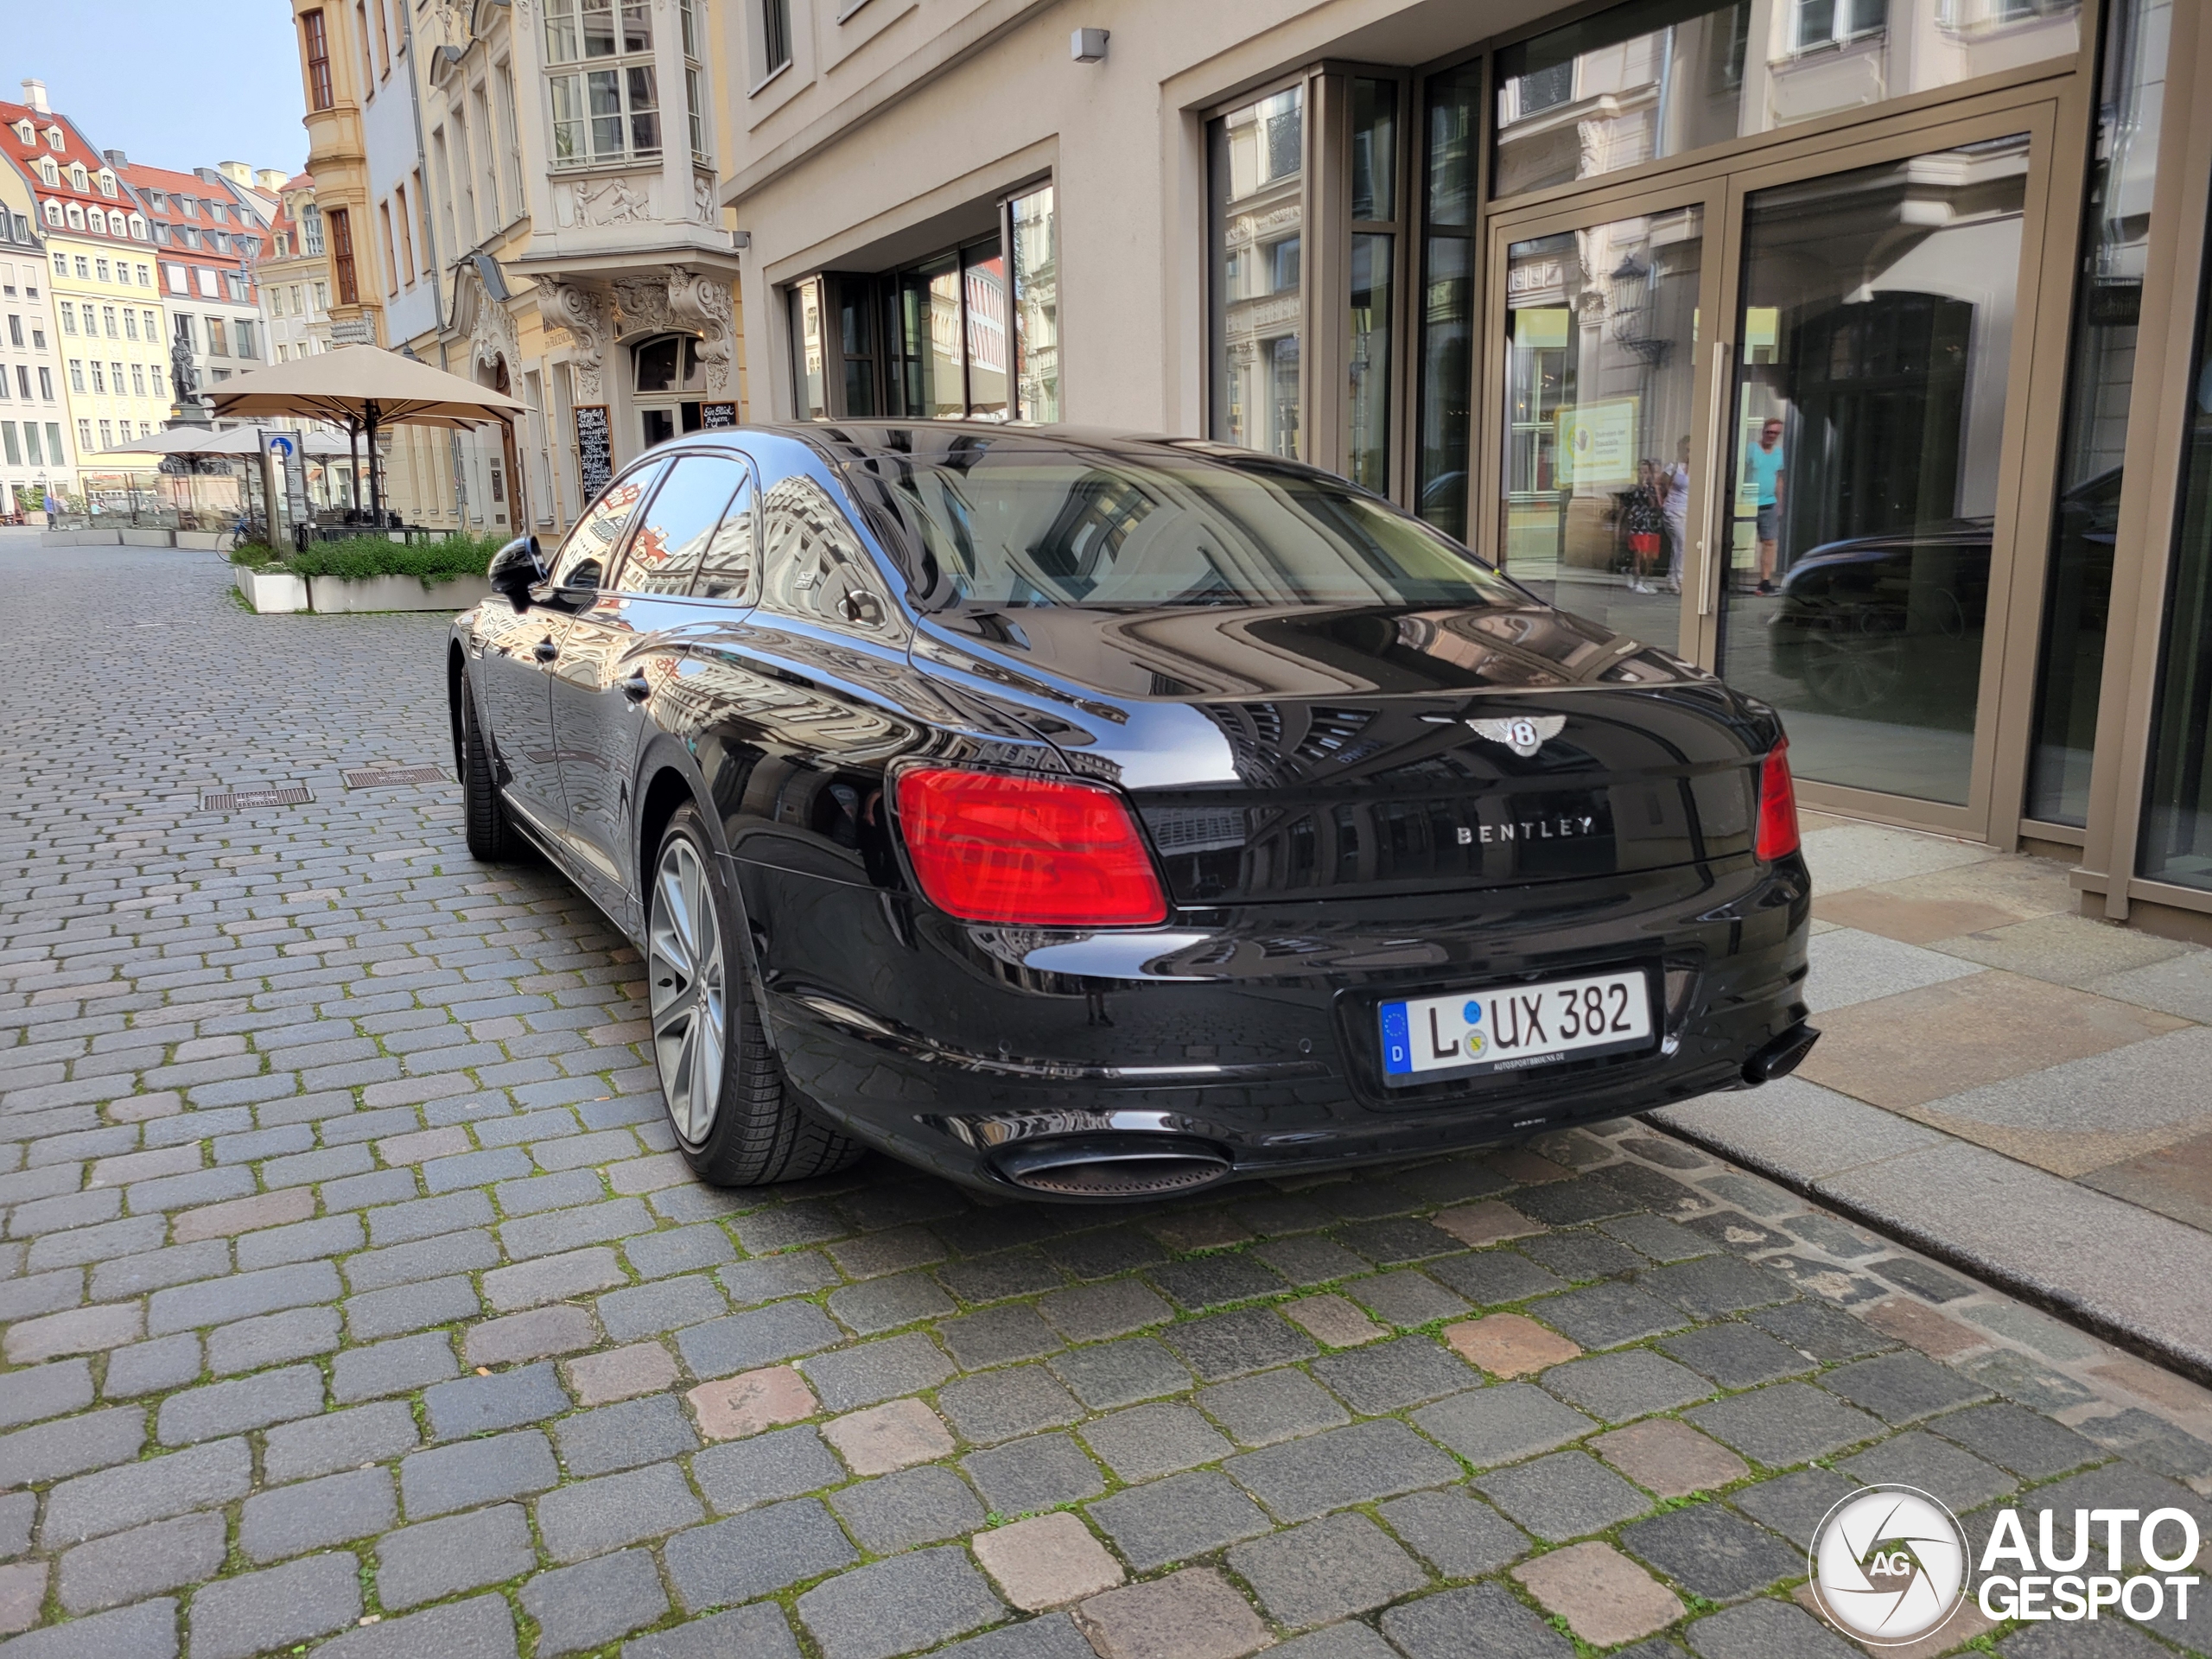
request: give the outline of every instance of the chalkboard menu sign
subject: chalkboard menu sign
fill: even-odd
[[[582,492],[587,500],[595,499],[613,479],[612,442],[607,406],[578,404],[574,410],[579,469]]]
[[[732,402],[710,402],[702,404],[702,429],[729,429],[737,426],[736,405]]]

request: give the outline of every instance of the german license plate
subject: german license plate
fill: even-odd
[[[1384,1084],[1402,1088],[1460,1077],[1535,1067],[1647,1047],[1654,1033],[1649,976],[1642,969],[1383,1002],[1379,1010]]]

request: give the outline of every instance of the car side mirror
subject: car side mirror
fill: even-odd
[[[544,581],[547,574],[536,536],[527,534],[504,545],[493,557],[487,569],[487,580],[494,593],[508,600],[518,613],[528,608],[531,590]]]

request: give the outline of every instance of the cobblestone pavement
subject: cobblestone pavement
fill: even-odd
[[[10,794],[0,912],[0,1626],[6,1659],[321,1652],[339,1659],[490,1659],[518,1653],[885,1658],[950,1644],[969,1659],[1226,1659],[1276,1643],[1298,1659],[1656,1654],[1770,1659],[1851,1652],[1797,1603],[1810,1527],[1854,1482],[1910,1481],[1986,1526],[2003,1503],[2082,1508],[2180,1506],[2212,1528],[2207,1395],[1648,1127],[1628,1123],[1497,1154],[1127,1211],[991,1205],[884,1161],[804,1189],[714,1193],[672,1155],[639,1038],[632,953],[545,870],[483,870],[462,853],[452,785],[346,791],[341,766],[448,762],[434,617],[251,618],[235,607],[211,558],[121,550],[7,553],[17,639],[0,761]],[[2019,1659],[2160,1653],[2187,1632],[2168,1609],[2154,1636],[2102,1624],[1993,1629],[1963,1612],[1944,1634]],[[200,810],[200,790],[300,781],[311,803],[226,814]]]

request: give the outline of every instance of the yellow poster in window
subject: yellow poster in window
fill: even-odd
[[[1557,448],[1560,483],[1574,487],[1631,484],[1636,480],[1639,400],[1633,396],[1565,406],[1557,415]]]
[[[1570,330],[1570,313],[1566,308],[1524,308],[1513,311],[1514,344],[1521,349],[1561,349],[1568,344]]]

